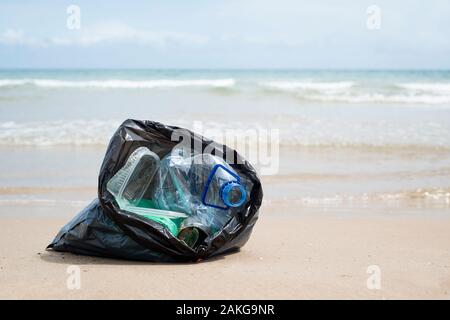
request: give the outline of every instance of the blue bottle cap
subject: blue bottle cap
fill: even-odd
[[[229,182],[223,185],[221,189],[221,197],[226,206],[231,207],[239,207],[245,202],[247,195],[245,188],[238,182],[234,181],[235,182]]]

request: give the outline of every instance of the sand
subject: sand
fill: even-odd
[[[7,217],[0,218],[0,299],[228,299],[403,299],[430,298],[450,299],[450,219],[443,217],[430,218],[398,215],[369,215],[365,212],[358,217],[350,216],[342,217],[329,213],[316,214],[305,212],[301,214],[289,214],[270,206],[262,207],[260,219],[249,242],[240,252],[193,264],[161,264],[108,259],[45,251],[45,247],[70,216],[70,208],[60,217]],[[74,266],[80,268],[80,289],[66,285]],[[376,278],[379,267],[380,277]],[[377,279],[381,287],[377,289]]]

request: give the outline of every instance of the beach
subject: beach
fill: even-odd
[[[388,71],[370,72],[255,71],[109,70],[42,70],[38,71],[2,70],[0,74],[0,162],[3,166],[0,181],[0,299],[117,299],[337,299],[450,299],[450,72]],[[109,139],[121,122],[128,118],[147,119],[188,128],[235,148],[250,161],[260,175],[264,196],[259,219],[248,242],[239,252],[192,264],[148,263],[83,256],[44,250],[60,229],[97,196],[97,180]],[[72,270],[80,270],[80,289],[72,288],[68,283]]]
[[[450,256],[448,248],[450,222],[449,218],[413,218],[403,216],[385,216],[382,212],[364,213],[364,217],[341,218],[328,214],[314,214],[303,209],[298,213],[286,208],[281,209],[269,207],[261,209],[261,217],[249,242],[239,252],[192,264],[149,263],[81,256],[68,253],[50,252],[43,250],[53,236],[70,216],[70,210],[63,209],[59,218],[2,218],[0,238],[2,244],[0,256],[0,298],[6,299],[246,299],[450,299]],[[368,268],[374,265],[380,268],[380,289],[368,289],[367,282],[369,277]],[[71,289],[67,287],[72,266],[78,266],[80,271],[80,289]]]

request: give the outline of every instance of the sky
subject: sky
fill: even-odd
[[[450,69],[450,0],[371,0],[343,0],[339,1],[325,0],[308,1],[298,0],[225,0],[97,1],[56,1],[0,0],[0,68],[186,68],[219,69],[223,68],[272,69]],[[79,17],[72,9],[79,8]]]

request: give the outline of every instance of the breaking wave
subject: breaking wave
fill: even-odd
[[[46,79],[6,79],[0,80],[0,87],[13,87],[30,85],[33,86],[47,88],[90,88],[113,89],[143,89],[166,88],[191,87],[222,88],[227,88],[235,86],[235,80],[231,78],[227,79],[203,79],[177,80],[173,79],[143,80],[123,80],[119,79],[103,80],[98,80],[78,81],[72,80],[68,81],[64,80]]]
[[[402,84],[398,84],[398,87],[412,91],[425,92],[441,94],[449,94],[450,96],[450,83],[404,83]]]
[[[247,144],[255,143],[268,145],[275,143],[282,147],[340,147],[388,149],[394,148],[423,149],[450,149],[450,129],[445,124],[431,123],[401,128],[394,123],[354,124],[342,125],[324,120],[308,121],[298,124],[296,118],[289,122],[271,124],[273,128],[277,128],[277,135],[269,130],[271,127],[257,121],[238,122],[229,122],[207,121],[202,131],[196,130],[191,121],[183,120],[165,120],[164,122],[182,127],[194,129],[200,134],[220,142],[233,146],[230,141],[226,140],[230,134],[234,134]],[[105,146],[121,122],[120,120],[77,120],[59,121],[0,122],[0,146],[44,146],[61,145],[85,146],[93,145]],[[256,135],[257,140],[249,140],[242,131],[243,127]]]
[[[271,89],[279,90],[284,91],[298,91],[300,90],[333,92],[336,91],[342,91],[353,87],[355,83],[350,81],[328,82],[314,82],[292,81],[275,81],[273,82],[269,82],[261,83],[262,86]]]
[[[300,99],[309,101],[328,102],[357,103],[387,103],[410,104],[450,104],[450,83],[410,83],[390,84],[374,86],[367,85],[350,81],[323,82],[305,81],[274,81],[260,83],[261,88],[271,91],[275,91],[293,94]]]

